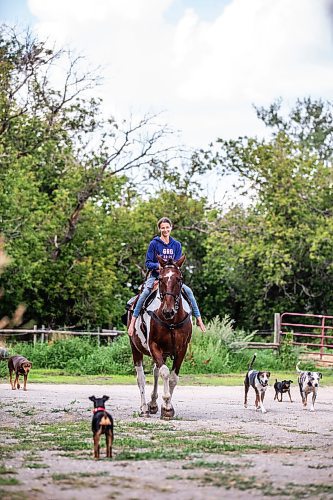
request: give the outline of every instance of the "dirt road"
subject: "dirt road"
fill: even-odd
[[[0,497],[10,499],[88,499],[93,495],[94,499],[155,499],[181,500],[263,498],[273,495],[277,498],[333,498],[333,387],[320,387],[315,412],[303,410],[295,383],[292,390],[293,403],[288,402],[286,395],[282,403],[275,402],[273,387],[268,388],[265,404],[268,413],[262,414],[254,409],[254,392],[250,393],[249,408],[243,409],[243,387],[177,387],[174,396],[176,419],[166,422],[157,415],[145,420],[138,417],[139,395],[137,386],[97,386],[28,384],[28,391],[12,391],[7,383],[0,385],[1,442]],[[107,407],[112,412],[115,422],[114,460],[93,461],[90,426],[92,406],[88,396],[110,395]]]

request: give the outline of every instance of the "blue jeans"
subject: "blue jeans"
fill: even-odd
[[[156,278],[150,276],[146,281],[144,285],[144,288],[138,300],[134,309],[133,316],[138,317],[144,302],[150,293],[153,287]],[[187,295],[190,300],[194,317],[197,318],[201,316],[197,303],[191,288],[184,284],[183,283],[183,288]]]

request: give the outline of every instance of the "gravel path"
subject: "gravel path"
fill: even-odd
[[[93,495],[94,499],[157,499],[180,500],[264,498],[273,494],[277,498],[333,498],[333,420],[332,415],[333,387],[320,387],[315,412],[303,410],[295,383],[292,390],[293,403],[288,402],[286,394],[282,403],[275,402],[273,387],[268,389],[265,401],[266,415],[254,410],[254,393],[251,388],[248,409],[243,408],[243,387],[201,387],[177,386],[173,400],[176,412],[176,419],[169,423],[178,431],[185,432],[197,430],[203,434],[207,431],[220,432],[254,438],[260,443],[274,448],[282,446],[286,449],[272,452],[262,451],[218,457],[230,466],[240,467],[241,477],[249,481],[242,484],[222,481],[228,476],[228,469],[217,471],[213,478],[205,468],[190,473],[184,466],[184,461],[170,460],[113,461],[72,458],[53,451],[39,453],[47,469],[43,470],[30,468],[23,465],[24,457],[21,453],[5,461],[2,465],[16,470],[20,484],[13,486],[0,486],[0,498],[14,499],[22,494],[21,498],[48,499],[88,499]],[[87,397],[106,394],[111,397],[106,406],[112,412],[115,422],[115,434],[117,438],[117,422],[143,422],[136,415],[139,408],[139,393],[137,386],[50,385],[46,384],[28,384],[28,391],[11,391],[9,383],[0,384],[0,403],[1,427],[7,430],[2,436],[2,444],[11,443],[11,431],[21,427],[48,422],[61,422],[84,421],[90,426],[91,404]],[[72,473],[82,477],[90,475],[89,483],[73,484],[51,480],[55,474],[65,474]],[[150,423],[160,424],[159,415],[149,418]],[[217,460],[216,456],[206,455],[205,460]],[[262,484],[271,484],[271,493]],[[117,439],[113,450],[117,456]],[[254,488],[251,481],[259,485]]]

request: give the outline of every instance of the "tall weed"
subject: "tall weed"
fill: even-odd
[[[242,359],[242,352],[244,349],[245,342],[252,340],[254,333],[247,333],[242,330],[235,330],[233,327],[233,321],[226,315],[222,320],[218,316],[208,323],[206,332],[202,333],[196,327],[194,330],[190,347],[183,366],[182,371],[186,373],[227,373],[237,368],[239,364],[239,360]]]

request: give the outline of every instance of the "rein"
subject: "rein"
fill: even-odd
[[[187,313],[184,319],[176,323],[170,323],[166,321],[161,319],[154,311],[147,310],[148,315],[155,321],[159,324],[173,333],[173,330],[180,328],[186,324],[186,323],[192,319],[189,313]],[[180,278],[177,279],[180,283],[180,290],[178,294],[173,293],[168,291],[164,292],[160,292],[160,283],[159,284],[159,294],[162,303],[166,295],[172,296],[175,300],[175,310],[178,311],[182,292],[183,277],[181,272],[179,268],[172,264],[164,267],[164,269],[171,268],[177,269],[180,274]],[[161,278],[160,277],[158,282],[161,282]]]
[[[187,313],[186,317],[181,321],[177,323],[168,323],[157,316],[155,312],[153,311],[147,311],[148,315],[153,319],[156,321],[161,325],[170,330],[173,330],[181,327],[189,321],[191,317],[189,313]]]

